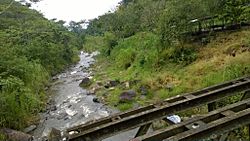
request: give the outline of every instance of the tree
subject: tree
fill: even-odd
[[[85,26],[86,22],[87,21],[83,20],[79,22],[77,22],[71,21],[69,24],[68,28],[69,30],[70,31],[74,33],[75,33],[75,34],[78,38],[78,43],[77,41],[78,47],[79,49],[83,47],[82,46],[85,40],[86,31],[83,27],[84,24]]]
[[[58,23],[52,20],[46,20],[43,15],[36,11],[28,8],[15,1],[11,1],[14,3],[0,15],[0,92],[0,128],[4,127],[18,129],[23,128],[27,123],[27,119],[31,119],[36,114],[44,107],[43,103],[45,99],[44,89],[48,82],[50,76],[60,71],[70,64],[77,60],[73,59],[77,57],[76,47],[81,47],[79,38],[75,33],[71,32],[61,24],[64,22]],[[0,10],[9,6],[10,0],[0,0]]]
[[[135,1],[134,0],[123,0],[119,3],[122,5],[126,6],[130,3]]]
[[[235,24],[240,24],[242,22],[248,21],[250,16],[250,9],[248,3],[249,5],[249,0],[227,0],[225,3],[224,14],[223,14],[227,21],[232,23]]]

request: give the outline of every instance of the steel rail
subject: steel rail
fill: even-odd
[[[209,103],[216,101],[220,99],[228,96],[232,96],[236,92],[240,92],[250,88],[250,76],[230,81],[194,92],[176,96],[165,100],[160,104],[154,104],[147,106],[134,110],[109,117],[78,126],[68,129],[67,132],[68,133],[72,131],[76,132],[76,134],[68,135],[68,139],[71,141],[79,140],[86,141],[100,140],[114,135],[129,130],[146,125],[153,122],[154,120],[163,118],[170,114],[171,114]]]
[[[202,116],[198,116],[190,119],[181,123],[170,126],[169,127],[165,129],[159,130],[153,132],[148,135],[144,135],[131,140],[138,141],[162,141],[160,140],[169,141],[179,141],[198,140],[215,136],[218,136],[229,131],[231,131],[240,127],[243,126],[250,124],[250,98],[245,100],[244,100],[227,106],[220,109],[218,109],[207,114]]]

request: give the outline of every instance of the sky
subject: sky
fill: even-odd
[[[55,18],[59,20],[63,20],[67,22],[71,21],[75,21],[78,22],[78,21],[86,19],[87,20],[97,18],[97,17],[106,13],[109,11],[113,11],[121,0],[43,0],[34,5],[31,7],[41,12],[46,18],[51,19]]]

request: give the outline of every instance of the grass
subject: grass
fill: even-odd
[[[131,102],[127,103],[122,103],[117,106],[117,108],[121,111],[126,111],[132,108],[133,108],[133,103]]]
[[[100,36],[86,36],[85,38],[85,42],[86,42],[83,47],[86,52],[92,52],[97,50],[103,47],[104,45],[104,38]]]
[[[109,80],[120,80],[121,82],[125,82],[135,80],[140,80],[140,82],[126,89],[119,87],[112,91],[108,91],[104,97],[107,103],[118,108],[123,111],[133,108],[133,103],[138,103],[141,105],[158,102],[172,96],[196,90],[222,82],[250,74],[250,29],[234,32],[220,33],[208,44],[204,46],[194,43],[193,48],[195,48],[197,57],[195,60],[188,64],[181,62],[177,63],[169,60],[167,50],[163,50],[162,52],[157,52],[157,36],[150,33],[140,33],[124,40],[118,42],[118,45],[114,47],[109,57],[103,56],[102,55],[98,57],[98,62],[95,68],[96,75],[94,80],[105,82]],[[119,95],[123,90],[132,89],[138,93],[134,101],[127,103],[119,103]],[[140,93],[140,86],[144,86],[148,88],[148,93],[144,98]],[[102,97],[103,92],[98,92],[98,96]],[[94,43],[87,43],[86,47]],[[171,90],[167,89],[170,84]],[[98,48],[96,43],[94,48]],[[190,43],[186,46],[192,46]]]
[[[110,56],[100,55],[97,59],[98,61],[95,65],[95,76],[94,80],[100,81],[104,84],[110,80],[118,80],[121,82],[129,82],[135,80],[140,80],[138,83],[131,85],[127,88],[120,86],[115,87],[113,90],[107,90],[103,89],[97,92],[97,96],[103,98],[108,105],[115,107],[121,111],[125,111],[141,106],[160,102],[167,98],[200,89],[229,80],[244,76],[250,76],[250,29],[240,30],[242,31],[221,33],[217,34],[216,37],[211,37],[210,43],[206,45],[201,45],[198,43],[189,43],[184,45],[184,49],[186,47],[193,52],[188,52],[187,56],[182,56],[180,50],[170,49],[166,49],[159,52],[157,50],[158,45],[157,40],[157,36],[151,33],[140,33],[126,39],[118,41],[118,44],[113,49]],[[207,106],[204,105],[199,107],[190,109],[180,113],[175,113],[183,117],[190,117],[194,115],[207,113]],[[121,92],[130,89],[134,90],[138,93],[134,100],[124,103],[119,102],[119,96]],[[234,103],[240,100],[242,96],[242,93],[223,99],[216,103],[217,108],[223,106]],[[230,139],[236,140],[247,136],[247,130],[243,127],[230,133]],[[95,50],[99,48],[100,43],[87,43],[87,46],[93,45]],[[140,88],[143,87],[147,88],[148,92],[146,95],[142,95]],[[176,55],[173,53],[180,53],[181,56]],[[101,39],[102,37],[94,37]],[[180,60],[178,57],[183,57]],[[160,127],[163,125],[160,122]],[[103,40],[102,41],[102,45],[104,45]]]

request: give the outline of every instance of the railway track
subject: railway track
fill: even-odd
[[[239,92],[250,89],[250,76],[241,78],[230,81],[217,85],[213,86],[194,92],[184,94],[180,95],[167,99],[160,103],[148,105],[137,109],[122,113],[117,114],[81,125],[71,128],[67,129],[66,136],[69,141],[98,141],[132,129],[140,127],[138,132],[135,138],[143,135],[147,132],[149,127],[153,121],[161,119],[165,119],[166,121],[166,116],[179,112],[192,108],[203,105],[207,104],[212,103],[226,97],[234,95]],[[138,138],[142,140],[148,140],[145,138]],[[246,110],[248,116],[249,109]],[[163,134],[165,133],[163,130]]]
[[[205,138],[216,138],[218,135],[223,134],[243,126],[249,125],[250,123],[250,98],[247,99],[239,102],[222,108],[211,112],[205,115],[195,117],[174,126],[171,126],[165,129],[160,130],[152,133],[152,134],[142,136],[132,140],[139,141],[159,141],[163,140],[170,141],[186,141],[201,140]]]

